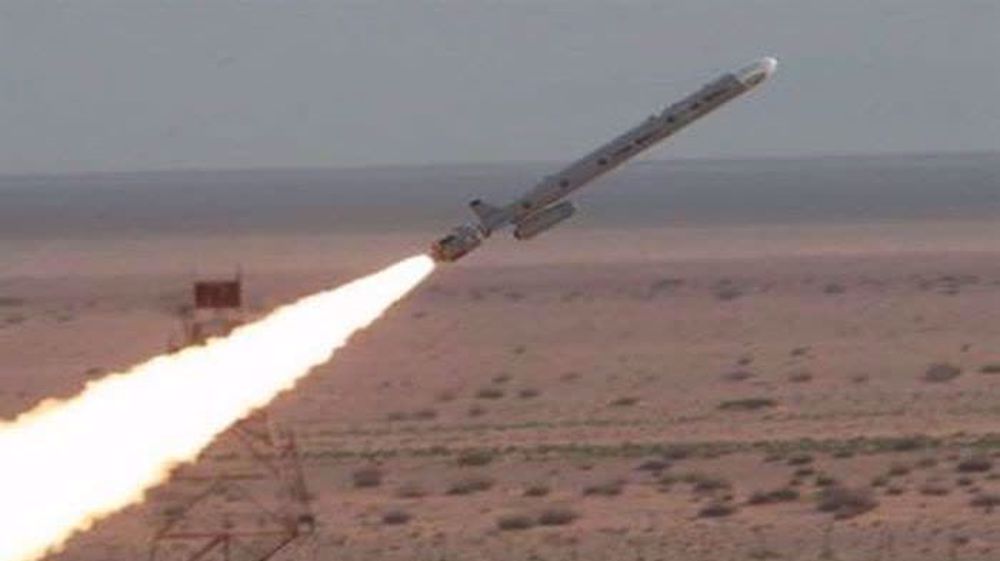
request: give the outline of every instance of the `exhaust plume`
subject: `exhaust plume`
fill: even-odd
[[[155,358],[122,373],[113,374],[88,385],[79,395],[64,401],[51,400],[7,423],[0,423],[0,561],[32,561],[60,547],[74,532],[84,531],[103,516],[142,500],[146,490],[166,479],[174,466],[193,459],[220,433],[256,408],[266,405],[281,391],[289,389],[312,368],[323,363],[358,330],[369,325],[431,272],[435,264],[426,256],[415,256],[374,274],[332,290],[306,297],[208,344]]]

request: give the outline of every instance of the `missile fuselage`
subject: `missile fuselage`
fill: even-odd
[[[470,206],[479,218],[478,223],[465,224],[456,228],[447,236],[434,243],[430,249],[436,261],[454,261],[476,248],[497,229],[513,224],[515,238],[522,240],[532,238],[568,218],[576,211],[573,204],[564,200],[572,193],[671,136],[697,120],[758,85],[772,74],[777,62],[772,58],[764,58],[735,72],[724,74],[683,99],[673,104],[571,164],[557,173],[546,177],[521,197],[504,207],[495,207],[479,200],[471,201]]]

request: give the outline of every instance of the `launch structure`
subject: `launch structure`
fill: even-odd
[[[292,431],[275,423],[264,410],[257,410],[231,427],[192,465],[179,468],[154,500],[161,506],[154,515],[157,528],[150,542],[148,561],[257,561],[313,558],[315,545],[315,519],[310,506],[310,495],[303,475],[297,443]],[[246,320],[242,294],[242,279],[239,274],[234,279],[197,281],[193,283],[192,305],[181,312],[184,346],[197,345],[214,336],[223,336]]]
[[[198,280],[194,282],[192,288],[192,304],[183,309],[181,315],[184,340],[185,344],[200,344],[209,338],[216,336],[224,336],[245,321],[242,290],[242,275],[238,272],[233,279]]]

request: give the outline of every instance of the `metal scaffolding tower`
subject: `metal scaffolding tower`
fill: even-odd
[[[310,507],[310,496],[304,480],[297,443],[292,432],[276,425],[262,409],[237,423],[221,436],[196,464],[178,469],[173,476],[155,517],[157,528],[150,543],[149,561],[261,561],[275,559],[310,559],[314,554],[315,519]],[[234,280],[195,282],[193,306],[181,314],[185,345],[200,344],[208,337],[223,335],[243,321],[241,283],[238,277]]]

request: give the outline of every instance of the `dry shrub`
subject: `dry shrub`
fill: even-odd
[[[411,419],[414,420],[423,421],[436,419],[438,415],[437,411],[431,408],[426,408],[415,411],[411,415]]]
[[[669,292],[679,288],[684,285],[684,279],[678,278],[663,278],[652,283],[649,288],[650,295],[652,296],[662,292]]]
[[[409,513],[402,510],[392,510],[383,514],[382,521],[385,525],[400,525],[408,523],[412,517]]]
[[[360,488],[378,487],[382,483],[383,473],[377,466],[368,466],[359,469],[353,472],[352,477],[353,483],[355,487]]]
[[[935,363],[928,366],[923,377],[926,382],[935,383],[941,383],[950,381],[960,376],[962,372],[961,368],[949,363]]]
[[[872,510],[878,506],[878,502],[870,488],[852,488],[839,485],[833,485],[822,490],[818,495],[817,509],[823,512],[832,513],[836,519],[846,519],[860,515]]]
[[[763,505],[797,501],[800,497],[799,490],[789,487],[782,488],[770,491],[758,491],[752,494],[746,502],[750,505]]]
[[[978,473],[990,471],[993,465],[992,461],[989,457],[982,455],[974,455],[962,459],[956,466],[957,471],[965,473]]]
[[[638,471],[644,471],[658,473],[667,469],[672,465],[668,461],[655,459],[649,459],[639,464],[635,469]]]
[[[911,467],[906,464],[895,462],[890,465],[887,474],[890,477],[896,477],[908,475],[911,471]]]
[[[460,453],[456,459],[456,463],[460,466],[465,467],[473,467],[484,466],[492,463],[495,458],[494,452],[486,449],[474,449],[472,450],[466,450]]]
[[[841,284],[835,283],[828,283],[823,287],[823,292],[828,295],[836,295],[843,294],[846,290]]]
[[[598,496],[611,497],[620,495],[624,491],[625,482],[621,478],[607,481],[590,485],[584,488],[583,495],[588,496]]]
[[[722,374],[722,379],[729,382],[739,382],[747,380],[754,377],[753,373],[747,370],[734,370]]]
[[[820,473],[816,477],[814,482],[817,487],[828,487],[837,483],[837,479],[831,475]]]
[[[161,516],[167,519],[174,519],[178,518],[187,512],[185,507],[180,505],[171,505],[163,508],[160,512]]]
[[[991,493],[984,493],[977,495],[971,499],[970,504],[972,507],[982,508],[988,512],[992,512],[996,507],[1000,506],[1000,495]]]
[[[732,484],[726,479],[716,476],[709,475],[697,472],[686,474],[682,477],[683,481],[692,485],[692,490],[698,493],[709,493],[719,491],[726,491],[732,489]]]
[[[510,514],[499,517],[497,521],[497,526],[500,530],[509,531],[516,531],[530,529],[535,525],[535,521],[529,516],[521,514]]]
[[[678,444],[667,446],[667,448],[661,454],[663,458],[673,461],[678,461],[686,459],[690,457],[694,451],[694,447],[690,445]]]
[[[615,407],[628,407],[636,405],[639,401],[639,398],[632,396],[623,396],[611,401],[609,405]]]
[[[412,499],[425,497],[427,493],[422,487],[414,483],[406,483],[399,487],[396,492],[396,496],[400,498],[408,498]]]
[[[799,370],[789,374],[788,380],[793,383],[806,383],[812,381],[813,375],[810,371],[806,370]]]
[[[494,400],[499,399],[504,397],[505,393],[502,389],[493,387],[487,387],[479,389],[476,394],[476,398],[481,399],[485,399]]]
[[[793,473],[793,476],[800,479],[812,476],[816,474],[816,469],[812,467],[807,466],[796,469]]]
[[[737,507],[731,503],[718,501],[713,501],[704,507],[699,511],[698,516],[702,518],[709,518],[726,517],[732,515],[737,511]]]
[[[790,466],[801,466],[811,464],[814,462],[814,457],[810,454],[802,453],[798,453],[793,455],[789,457],[786,463]]]
[[[752,411],[767,408],[771,408],[777,406],[777,401],[771,398],[761,397],[751,397],[724,401],[717,407],[721,410],[726,411]]]
[[[542,497],[546,496],[550,493],[550,489],[547,485],[541,484],[536,484],[528,486],[524,491],[523,494],[526,497]]]
[[[921,494],[928,496],[943,496],[948,495],[951,491],[950,487],[945,482],[931,480],[924,483],[919,490]]]
[[[670,474],[665,474],[658,477],[657,483],[660,487],[661,491],[669,490],[670,487],[680,481],[680,477],[676,475]]]
[[[922,435],[913,435],[894,439],[888,443],[888,449],[897,452],[907,452],[920,450],[928,447],[932,445],[933,441],[927,437]]]
[[[742,290],[733,286],[727,286],[723,287],[719,287],[715,289],[715,295],[718,300],[723,301],[732,301],[744,295]]]
[[[529,399],[534,398],[540,395],[540,391],[536,389],[532,388],[524,388],[518,391],[518,397],[522,399]]]
[[[988,363],[980,367],[979,372],[983,374],[1000,374],[1000,363]]]
[[[447,495],[460,496],[486,491],[492,488],[494,484],[493,480],[485,477],[472,477],[463,479],[452,484],[447,491]]]
[[[457,397],[457,393],[452,390],[444,390],[435,395],[435,399],[440,402],[449,402],[454,401]]]
[[[566,372],[560,375],[560,381],[565,382],[575,382],[581,378],[581,374],[579,372],[571,371],[570,372]]]
[[[561,508],[551,508],[543,511],[538,515],[537,523],[542,526],[559,526],[568,525],[575,521],[579,517],[578,513],[568,508],[563,507]]]

